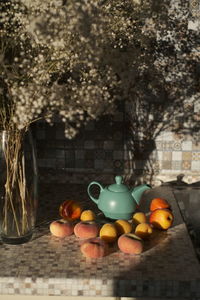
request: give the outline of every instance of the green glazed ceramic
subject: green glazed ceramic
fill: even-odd
[[[137,205],[139,205],[141,197],[144,191],[150,189],[150,186],[145,184],[136,187],[132,189],[130,189],[122,183],[122,176],[115,176],[115,183],[110,185],[107,187],[103,188],[101,184],[95,181],[94,181],[89,184],[87,189],[90,199],[96,203],[99,209],[103,212],[106,217],[113,219],[121,219],[130,220],[135,210]],[[94,198],[91,194],[91,185],[97,185],[100,189],[99,198]]]

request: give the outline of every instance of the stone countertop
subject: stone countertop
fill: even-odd
[[[200,266],[185,224],[182,218],[171,188],[166,186],[154,188],[144,193],[141,205],[143,211],[147,211],[150,200],[154,197],[163,197],[171,203],[175,219],[173,226],[166,232],[158,232],[145,246],[145,251],[140,255],[132,256],[121,252],[113,246],[109,255],[100,259],[87,259],[82,256],[79,245],[81,241],[73,235],[62,239],[52,236],[49,231],[49,222],[58,218],[58,207],[64,200],[73,199],[81,201],[85,208],[97,209],[95,204],[88,200],[85,186],[79,185],[56,185],[44,185],[40,191],[38,222],[33,238],[30,242],[20,245],[0,245],[0,295],[15,295],[20,294],[29,295],[91,296],[134,297],[178,297],[192,299],[200,296]]]

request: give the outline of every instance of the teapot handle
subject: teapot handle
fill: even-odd
[[[102,186],[98,182],[94,181],[92,182],[88,185],[88,186],[87,190],[88,194],[92,201],[93,200],[96,204],[98,204],[98,200],[100,200],[95,198],[91,195],[90,190],[91,186],[94,185],[98,185],[100,188],[100,192],[102,192],[104,190]]]

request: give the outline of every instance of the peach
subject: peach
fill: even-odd
[[[145,213],[141,212],[136,212],[133,216],[132,218],[133,224],[137,225],[141,223],[146,223],[147,221]]]
[[[150,224],[146,223],[140,223],[142,224],[138,224],[136,227],[135,232],[136,235],[143,239],[148,239],[152,233],[153,231],[153,230]]]
[[[134,234],[128,233],[130,234],[124,234],[119,237],[118,242],[118,246],[121,251],[125,253],[132,254],[141,254],[143,250],[143,243],[142,239],[137,236]]]
[[[74,232],[76,236],[77,237],[83,239],[94,238],[98,236],[99,232],[99,226],[94,222],[86,222],[80,221],[82,222],[77,223],[74,228]]]
[[[81,213],[80,220],[83,221],[93,221],[97,218],[96,217],[93,211],[91,210],[85,210]]]
[[[83,242],[80,249],[84,256],[88,258],[100,258],[106,255],[108,250],[107,248],[107,244],[101,239],[99,237],[95,238],[89,239]]]
[[[125,233],[130,233],[132,230],[132,225],[126,220],[116,220],[118,221],[114,221],[116,222],[114,223],[117,230],[118,235],[121,235]]]
[[[53,235],[58,237],[63,238],[72,234],[73,234],[74,229],[74,225],[66,220],[61,219],[59,220],[53,221],[50,225],[50,231]]]
[[[114,224],[109,223],[105,223],[107,224],[104,224],[100,230],[100,238],[106,242],[111,243],[115,242],[117,239],[118,235],[117,230]]]
[[[59,213],[62,218],[67,220],[70,221],[76,220],[79,219],[82,211],[82,209],[81,205],[77,202],[73,200],[66,200],[60,205],[59,209]]]

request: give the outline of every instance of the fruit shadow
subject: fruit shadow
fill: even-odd
[[[113,295],[120,297],[136,297],[142,289],[145,297],[150,293],[156,293],[152,295],[152,300],[161,285],[159,293],[160,292],[163,298],[164,298],[174,293],[179,293],[180,299],[185,295],[184,293],[188,292],[187,288],[191,279],[194,278],[194,272],[198,272],[199,275],[197,260],[192,253],[194,251],[191,244],[186,237],[185,227],[180,224],[171,228],[173,235],[169,232],[155,231],[155,234],[150,241],[145,241],[145,247],[143,253],[139,255],[130,255],[118,252],[119,262],[128,260],[125,267],[117,272],[115,272],[113,288]],[[177,289],[176,282],[183,280],[185,286],[181,285],[179,291],[175,290]],[[181,254],[186,257],[180,260]],[[188,273],[184,273],[186,269]],[[186,255],[186,248],[188,252]]]
[[[165,231],[154,229],[152,234],[151,234],[150,238],[146,239],[144,242],[144,248],[143,252],[149,251],[151,249],[155,247],[162,242],[167,238],[167,231]]]
[[[151,237],[143,241],[143,253],[146,252],[155,247],[162,242],[167,238],[167,231],[163,231],[155,229],[154,228],[153,234],[152,232]],[[107,256],[110,255],[111,255],[119,251],[118,245],[116,241],[115,243],[109,243],[108,245],[108,249]]]

